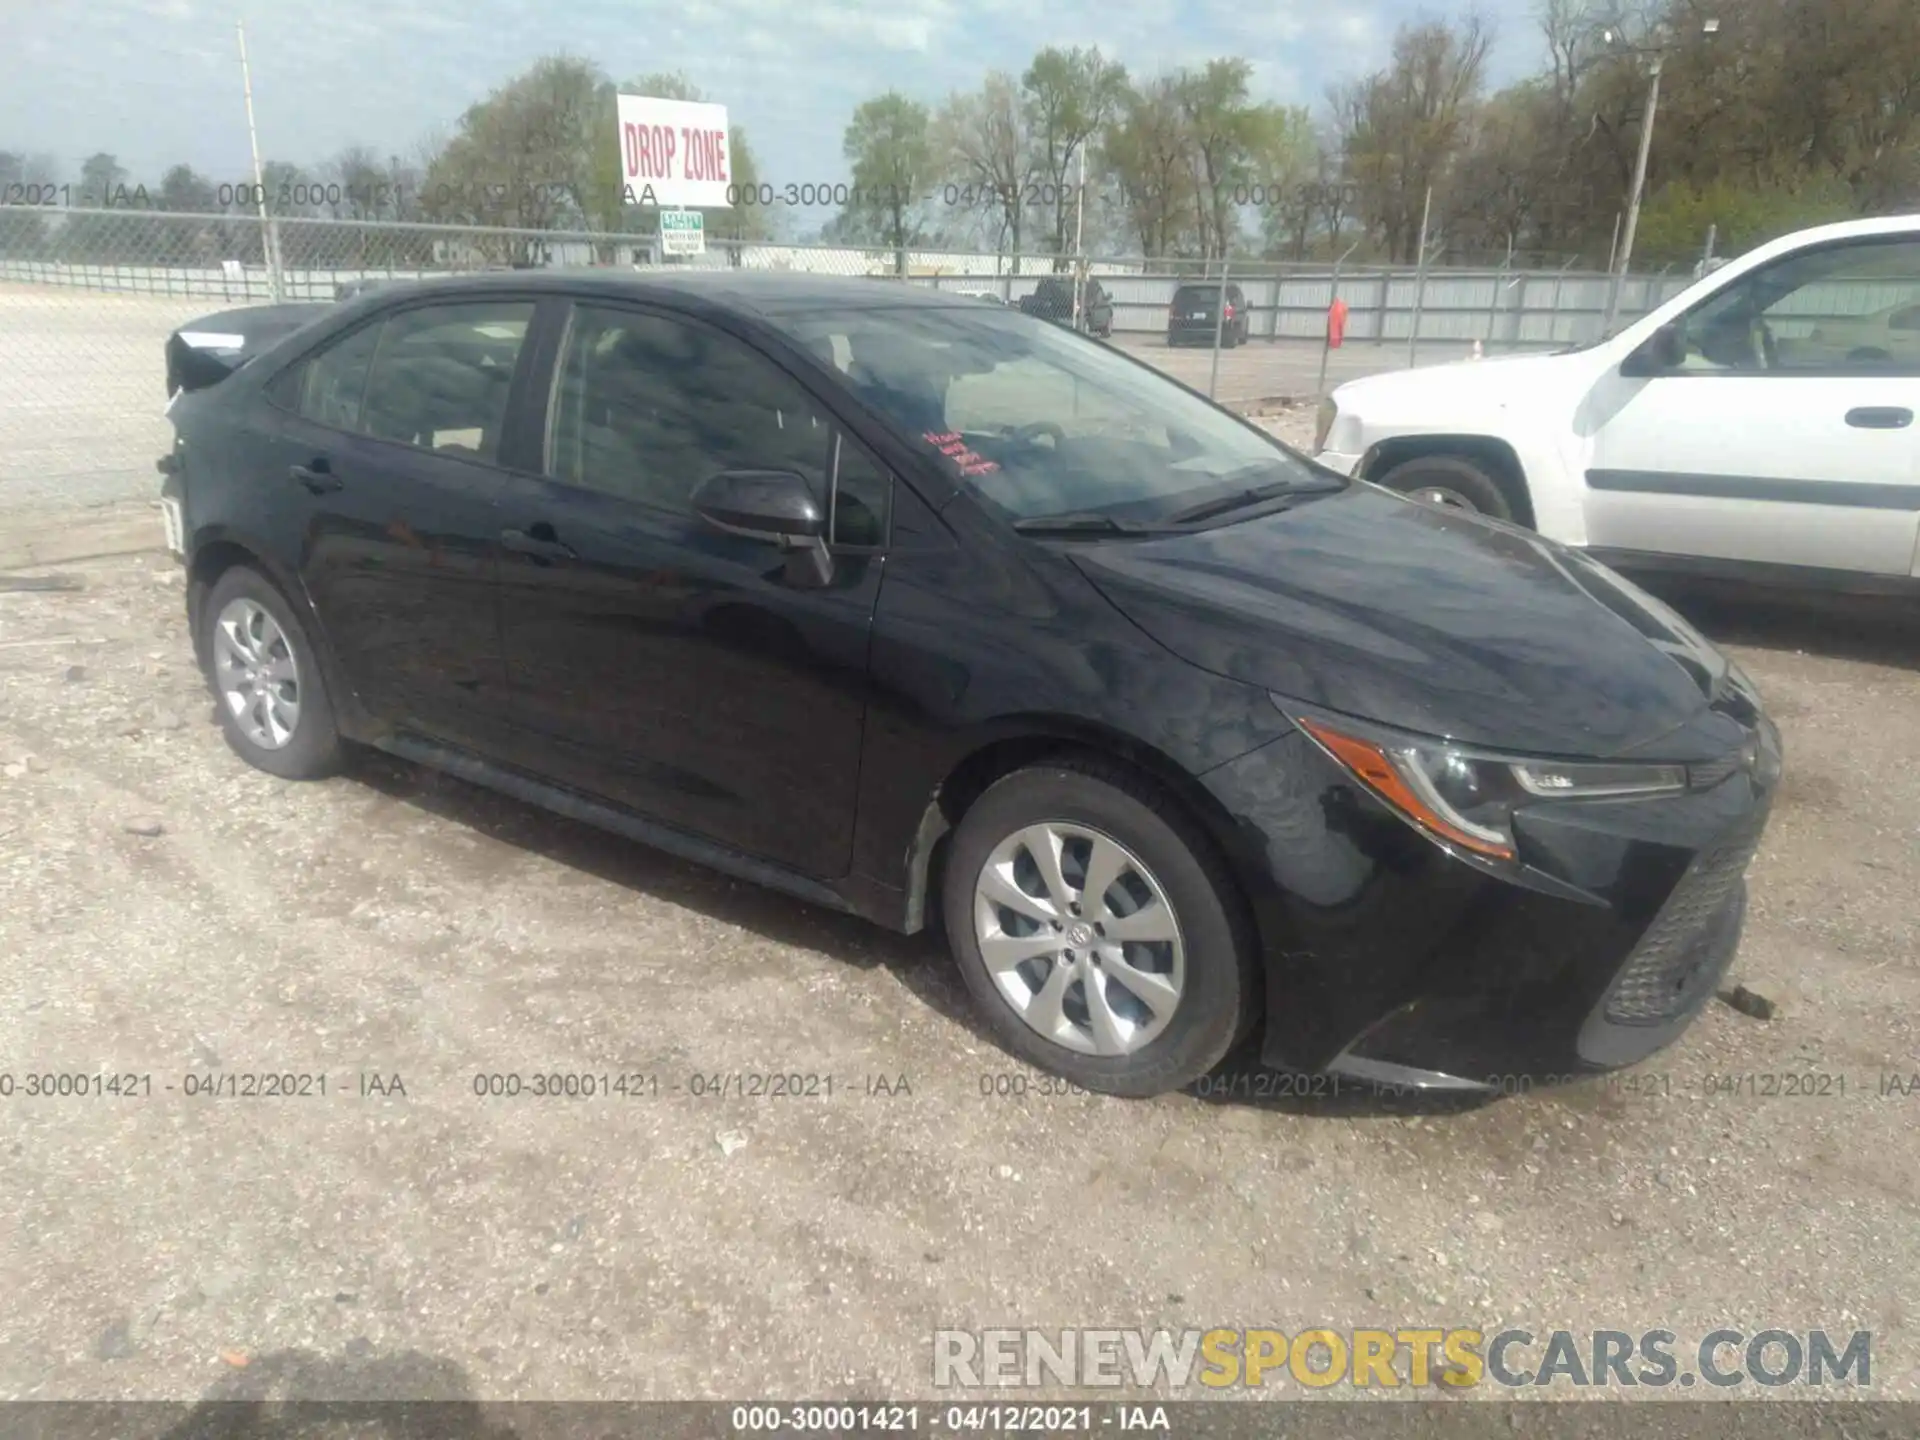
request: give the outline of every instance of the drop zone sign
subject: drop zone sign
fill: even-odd
[[[626,203],[672,207],[731,208],[728,192],[732,183],[726,108],[722,105],[623,95],[616,97]]]
[[[663,210],[659,216],[662,253],[666,255],[697,255],[704,253],[704,217],[700,211],[674,210]]]

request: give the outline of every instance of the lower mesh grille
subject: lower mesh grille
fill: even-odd
[[[1757,832],[1729,840],[1700,854],[1648,928],[1608,995],[1605,1018],[1616,1024],[1658,1024],[1684,1012],[1699,996],[1700,985],[1710,979],[1709,950],[1700,944],[1711,925],[1733,898],[1758,845]]]

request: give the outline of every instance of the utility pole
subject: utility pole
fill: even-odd
[[[1615,324],[1625,277],[1630,267],[1649,161],[1652,138],[1657,111],[1665,56],[1656,52],[1653,57],[1650,86],[1640,136],[1627,213],[1617,263],[1610,287],[1604,330],[1611,333]]]
[[[270,295],[275,304],[283,301],[282,279],[279,262],[277,239],[267,206],[263,169],[258,141],[243,19],[237,19],[236,24],[246,112],[265,264],[268,272]]]

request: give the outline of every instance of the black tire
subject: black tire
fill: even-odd
[[[1014,1055],[1091,1090],[1127,1097],[1147,1097],[1183,1088],[1211,1071],[1245,1035],[1258,1015],[1254,946],[1234,882],[1202,831],[1170,795],[1120,766],[1090,757],[1066,757],[1011,773],[992,785],[967,811],[955,833],[943,876],[942,916],[948,940],[965,981],[999,1042]],[[976,882],[995,847],[1024,827],[1049,820],[1087,826],[1116,840],[1153,874],[1173,911],[1184,948],[1186,975],[1182,994],[1164,1030],[1131,1055],[1104,1056],[1081,1052],[1041,1036],[1000,992],[982,956],[974,916]]]
[[[1445,490],[1461,498],[1471,510],[1495,519],[1510,521],[1513,517],[1513,507],[1505,492],[1490,473],[1474,462],[1458,455],[1429,455],[1408,460],[1392,468],[1377,482],[1386,488],[1410,495],[1429,489]]]
[[[229,746],[252,766],[285,779],[317,779],[334,772],[341,759],[341,742],[319,657],[296,610],[270,581],[250,567],[236,566],[222,573],[208,594],[200,612],[208,683],[214,699],[216,714]],[[291,655],[297,676],[298,714],[288,740],[278,748],[268,748],[250,739],[224,695],[220,679],[218,630],[221,615],[233,601],[243,598],[254,602],[274,621]]]

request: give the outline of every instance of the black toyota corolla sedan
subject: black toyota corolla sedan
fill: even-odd
[[[1432,508],[1319,469],[1257,428],[1122,354],[1021,314],[891,282],[736,272],[647,276],[545,272],[427,282],[350,301],[176,402],[164,500],[177,514],[193,638],[233,749],[286,778],[327,773],[348,741],[373,746],[903,932],[938,922],[983,1013],[1010,1051],[1096,1090],[1142,1096],[1194,1082],[1252,1031],[1271,1066],[1409,1085],[1479,1089],[1620,1067],[1675,1039],[1710,995],[1736,949],[1752,857],[1779,777],[1778,737],[1742,673],[1665,606],[1578,553],[1462,512]]]

